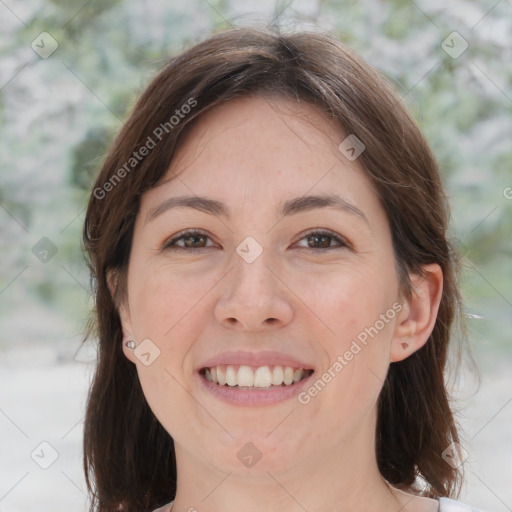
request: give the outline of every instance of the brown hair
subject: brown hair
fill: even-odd
[[[116,300],[123,295],[134,226],[141,194],[158,184],[168,170],[181,135],[204,111],[238,96],[253,94],[270,95],[308,102],[339,121],[340,129],[357,136],[366,147],[359,160],[373,183],[388,216],[392,234],[396,265],[403,293],[410,295],[409,273],[422,273],[422,264],[437,263],[442,268],[444,279],[442,298],[435,327],[426,345],[402,362],[391,364],[379,400],[376,438],[378,466],[383,477],[396,486],[413,491],[418,478],[425,481],[425,496],[456,496],[460,481],[459,470],[446,463],[441,454],[458,436],[443,379],[452,322],[461,309],[456,279],[457,263],[447,239],[448,211],[437,164],[422,134],[386,80],[367,63],[331,36],[315,33],[280,34],[243,27],[215,35],[171,59],[143,93],[108,154],[88,204],[83,236],[93,280],[96,300],[95,325],[99,342],[97,368],[88,399],[84,436],[84,465],[88,488],[92,496],[91,511],[149,511],[170,501],[175,495],[176,470],[173,440],[153,415],[143,395],[135,367],[122,353],[122,331]],[[139,161],[129,159],[155,136],[156,127],[165,127],[165,137]],[[120,276],[115,299],[108,290],[108,276],[112,270]],[[186,111],[175,125],[170,118]]]

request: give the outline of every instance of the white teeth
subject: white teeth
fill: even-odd
[[[255,376],[251,368],[248,366],[241,365],[239,369],[237,374],[238,380],[237,384],[240,386],[255,386]]]
[[[226,384],[226,380],[225,373],[220,369],[222,368],[218,367],[216,368],[217,372],[217,383],[220,385],[224,385]]]
[[[273,370],[272,379],[272,385],[280,385],[283,383],[284,377],[284,371],[282,366],[275,366]]]
[[[294,371],[292,367],[286,367],[284,370],[284,381],[285,385],[291,385],[293,381]]]
[[[293,376],[293,382],[297,382],[301,380],[303,375],[303,370],[301,369],[296,369]]]
[[[226,369],[226,382],[228,386],[235,386],[238,384],[237,379],[237,374],[235,371],[234,367],[230,365],[228,365]]]
[[[308,375],[307,371],[301,368],[295,368],[288,366],[284,367],[279,365],[272,367],[267,366],[253,367],[246,365],[237,366],[231,365],[222,365],[205,369],[204,375],[206,379],[214,383],[222,386],[227,385],[231,387],[237,386],[243,388],[264,388],[268,389],[272,386],[291,385],[298,382]]]
[[[254,387],[267,387],[271,386],[272,380],[272,374],[268,366],[257,367],[254,377]]]

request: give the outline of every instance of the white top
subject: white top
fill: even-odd
[[[480,510],[473,507],[468,506],[456,501],[446,498],[440,498],[439,501],[440,505],[439,512],[484,512]],[[153,511],[154,512],[170,512],[171,507],[173,503],[172,502],[164,506]]]
[[[474,508],[452,500],[447,498],[440,498],[440,508],[439,512],[484,512],[479,509]]]

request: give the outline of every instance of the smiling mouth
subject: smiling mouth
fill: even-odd
[[[199,372],[205,379],[220,386],[237,388],[241,390],[261,390],[292,386],[310,376],[315,370],[280,365],[255,367],[246,365],[219,365],[217,366],[204,368]]]

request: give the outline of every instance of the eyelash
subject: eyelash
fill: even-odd
[[[349,248],[347,249],[352,249],[350,243],[343,237],[329,230],[324,229],[320,230],[313,230],[303,234],[299,241],[311,236],[326,236],[339,243],[339,246],[330,246],[326,248],[322,248],[300,247],[299,250],[313,251],[317,252],[320,250],[326,251],[327,250]],[[188,248],[176,245],[176,242],[185,238],[192,236],[202,235],[210,239],[209,235],[200,230],[194,229],[183,231],[165,242],[162,247],[162,250],[173,250],[189,252],[199,252],[210,247]]]

